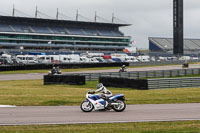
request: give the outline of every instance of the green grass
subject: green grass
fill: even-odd
[[[200,121],[183,121],[181,122],[163,122],[135,123],[125,123],[105,124],[86,124],[66,125],[43,125],[23,126],[0,126],[0,132],[5,133],[113,133],[153,133],[196,133],[200,132]]]
[[[36,106],[45,105],[43,106],[52,105],[80,105],[81,101],[85,99],[86,92],[90,89],[96,88],[97,81],[87,82],[87,84],[82,86],[66,85],[43,85],[43,80],[22,80],[18,81],[0,81],[0,104],[6,105],[31,106],[29,105]],[[154,104],[177,103],[200,103],[200,88],[177,88],[171,89],[149,90],[136,90],[128,88],[114,88],[106,87],[110,90],[115,94],[122,93],[125,95],[127,104]]]

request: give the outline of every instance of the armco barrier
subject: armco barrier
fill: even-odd
[[[148,89],[158,89],[173,88],[177,88],[192,87],[200,87],[200,77],[187,77],[185,78],[169,78],[153,79],[148,79]]]
[[[148,89],[148,87],[147,80],[145,79],[133,79],[121,77],[99,77],[99,82],[104,84],[107,87],[113,87],[128,88],[140,89],[143,90]]]
[[[176,61],[157,61],[143,62],[133,62],[128,65],[131,66],[148,66],[163,65],[176,65],[180,64],[178,65],[185,63],[185,60],[178,60]],[[199,58],[198,60],[189,60],[189,64],[190,63],[200,62]]]
[[[44,85],[57,84],[63,84],[78,85],[85,85],[85,76],[75,75],[44,75]]]
[[[74,75],[82,75],[86,76],[86,80],[90,80],[88,81],[94,80],[98,80],[100,76],[101,77],[109,76],[112,77],[117,77],[132,78],[137,79],[146,78],[144,79],[153,78],[167,78],[183,76],[196,75],[200,75],[200,68],[196,68],[192,69],[181,69],[167,70],[163,70],[147,71],[124,72],[123,73],[115,72],[111,72],[95,73],[89,73],[73,74]],[[71,73],[70,75],[72,75]]]

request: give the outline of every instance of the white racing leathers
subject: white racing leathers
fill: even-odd
[[[102,86],[102,87],[96,90],[95,93],[100,92],[101,92],[101,97],[105,97],[106,99],[111,96],[112,96],[111,90],[110,92],[107,88],[106,90],[106,87]]]

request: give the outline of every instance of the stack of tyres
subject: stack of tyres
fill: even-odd
[[[78,85],[84,85],[85,83],[85,76],[79,75],[44,75],[44,85],[57,84],[63,84]]]
[[[134,79],[122,77],[100,77],[99,80],[99,82],[104,84],[105,86],[110,87],[128,88],[131,88],[143,90],[148,89],[148,81],[145,79]]]

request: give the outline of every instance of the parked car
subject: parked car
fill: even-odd
[[[12,65],[13,63],[14,62],[10,59],[12,58],[10,58],[3,56],[1,58],[0,56],[0,60],[1,64],[8,65]]]

